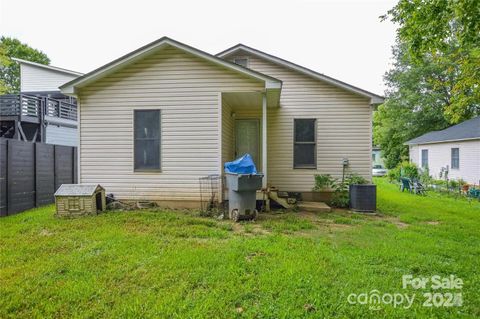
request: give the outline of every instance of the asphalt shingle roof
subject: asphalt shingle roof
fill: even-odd
[[[94,194],[97,188],[98,187],[102,187],[97,184],[62,184],[58,189],[55,194],[55,196],[90,196]]]
[[[480,138],[480,116],[479,116],[461,123],[439,131],[434,131],[430,132],[408,141],[404,144],[412,145],[413,144],[421,144],[459,140]]]

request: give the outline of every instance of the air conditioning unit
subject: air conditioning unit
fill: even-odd
[[[355,211],[362,212],[376,212],[376,185],[372,184],[353,184],[349,186],[350,208]]]

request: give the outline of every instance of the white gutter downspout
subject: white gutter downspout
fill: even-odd
[[[267,104],[266,93],[263,93],[262,96],[262,170],[264,175],[262,183],[262,187],[266,190],[267,184]]]

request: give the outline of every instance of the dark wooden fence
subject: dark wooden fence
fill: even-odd
[[[0,216],[5,216],[14,214],[31,208],[49,204],[54,202],[54,193],[61,184],[69,184],[77,182],[77,148],[73,147],[30,142],[0,138]]]

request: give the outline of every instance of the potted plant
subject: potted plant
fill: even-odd
[[[324,201],[329,202],[336,187],[337,183],[336,179],[329,174],[319,174],[315,176],[315,183],[312,192],[311,198],[308,198],[308,200],[317,201]],[[302,197],[306,197],[305,195]]]

